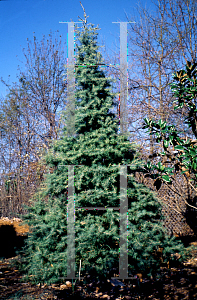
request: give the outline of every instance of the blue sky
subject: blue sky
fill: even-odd
[[[57,29],[65,42],[67,38],[67,24],[60,24],[59,21],[78,21],[78,16],[83,17],[83,11],[79,0],[8,0],[0,1],[0,76],[7,82],[11,83],[17,81],[16,75],[18,66],[23,67],[21,61],[26,62],[22,50],[23,48],[27,49],[27,38],[32,41],[34,34],[39,42],[43,35],[47,36],[51,29],[54,34]],[[131,16],[139,0],[101,0],[97,1],[93,0],[81,0],[88,16],[88,22],[98,25],[101,29],[99,32],[99,42],[104,42],[107,51],[110,53],[111,49],[118,51],[120,29],[118,24],[114,24],[111,22],[127,21],[126,13]],[[141,0],[140,5],[150,8],[153,6],[150,0]],[[0,83],[0,96],[6,96],[6,88],[4,84]],[[10,78],[8,82],[8,75]]]

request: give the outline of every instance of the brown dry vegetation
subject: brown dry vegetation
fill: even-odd
[[[21,282],[22,275],[17,268],[17,264],[20,260],[20,256],[15,256],[2,259],[0,262],[0,299],[74,299],[147,299],[166,299],[185,299],[197,299],[197,249],[193,253],[193,258],[189,261],[185,262],[182,266],[179,265],[167,267],[162,269],[162,279],[156,281],[141,277],[139,273],[138,278],[131,280],[124,280],[122,284],[120,281],[110,280],[106,283],[91,282],[89,278],[86,282],[77,280],[73,291],[71,282],[65,282],[65,284],[46,286],[33,285],[28,282]],[[20,226],[21,221],[18,219],[9,220],[8,218],[2,218],[0,221],[0,228],[5,225],[13,226],[15,228],[16,236],[19,237],[26,236],[28,230],[28,226]],[[191,244],[190,240],[185,238],[185,242]],[[197,241],[191,243],[197,247]]]

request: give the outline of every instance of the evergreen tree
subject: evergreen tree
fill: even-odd
[[[130,143],[127,134],[118,134],[118,120],[111,110],[115,105],[115,96],[111,90],[111,83],[99,66],[102,62],[102,57],[98,50],[97,39],[97,28],[85,21],[82,29],[77,32],[77,45],[75,77],[76,82],[75,107],[75,124],[76,134],[68,137],[66,126],[60,139],[54,142],[52,147],[45,157],[45,164],[53,170],[46,178],[43,189],[36,193],[29,208],[29,213],[22,218],[30,225],[31,231],[28,237],[24,256],[26,260],[25,270],[28,277],[37,283],[41,282],[50,283],[61,282],[60,277],[67,277],[67,211],[68,171],[69,165],[75,165],[75,207],[120,207],[120,165],[129,165],[127,178],[128,214],[128,243],[129,273],[135,274],[139,272],[150,275],[159,269],[160,263],[156,254],[159,248],[163,248],[163,261],[168,261],[175,252],[183,252],[184,248],[180,243],[167,236],[161,222],[161,207],[154,193],[144,186],[136,182],[133,174],[144,164],[138,158],[136,146]],[[113,276],[112,269],[119,269],[119,212],[111,209],[105,210],[75,210],[75,234],[76,272],[79,268],[79,261],[82,261],[82,275],[90,274],[99,278]]]

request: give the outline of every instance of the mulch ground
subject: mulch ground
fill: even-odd
[[[60,299],[114,299],[118,300],[123,299],[150,299],[155,300],[159,299],[172,300],[190,300],[197,299],[197,250],[194,250],[192,259],[186,262],[181,266],[172,267],[162,269],[162,279],[156,281],[138,277],[137,279],[123,281],[124,286],[121,286],[121,281],[117,280],[112,280],[105,283],[93,282],[89,279],[86,284],[82,281],[77,281],[73,290],[71,283],[67,282],[64,284],[47,286],[33,285],[28,282],[21,282],[22,275],[16,266],[16,261],[20,259],[20,258],[16,256],[5,258],[0,260],[0,299]],[[16,231],[17,236],[24,236],[28,231],[28,226],[20,226],[20,219],[9,220],[4,218],[0,220],[0,225],[13,225]],[[197,241],[191,243],[197,247]]]

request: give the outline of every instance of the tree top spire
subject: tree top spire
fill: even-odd
[[[80,3],[84,12],[84,21],[81,17],[77,16],[82,20],[83,24],[87,24],[87,18],[90,16],[87,16],[84,8],[80,0]]]

